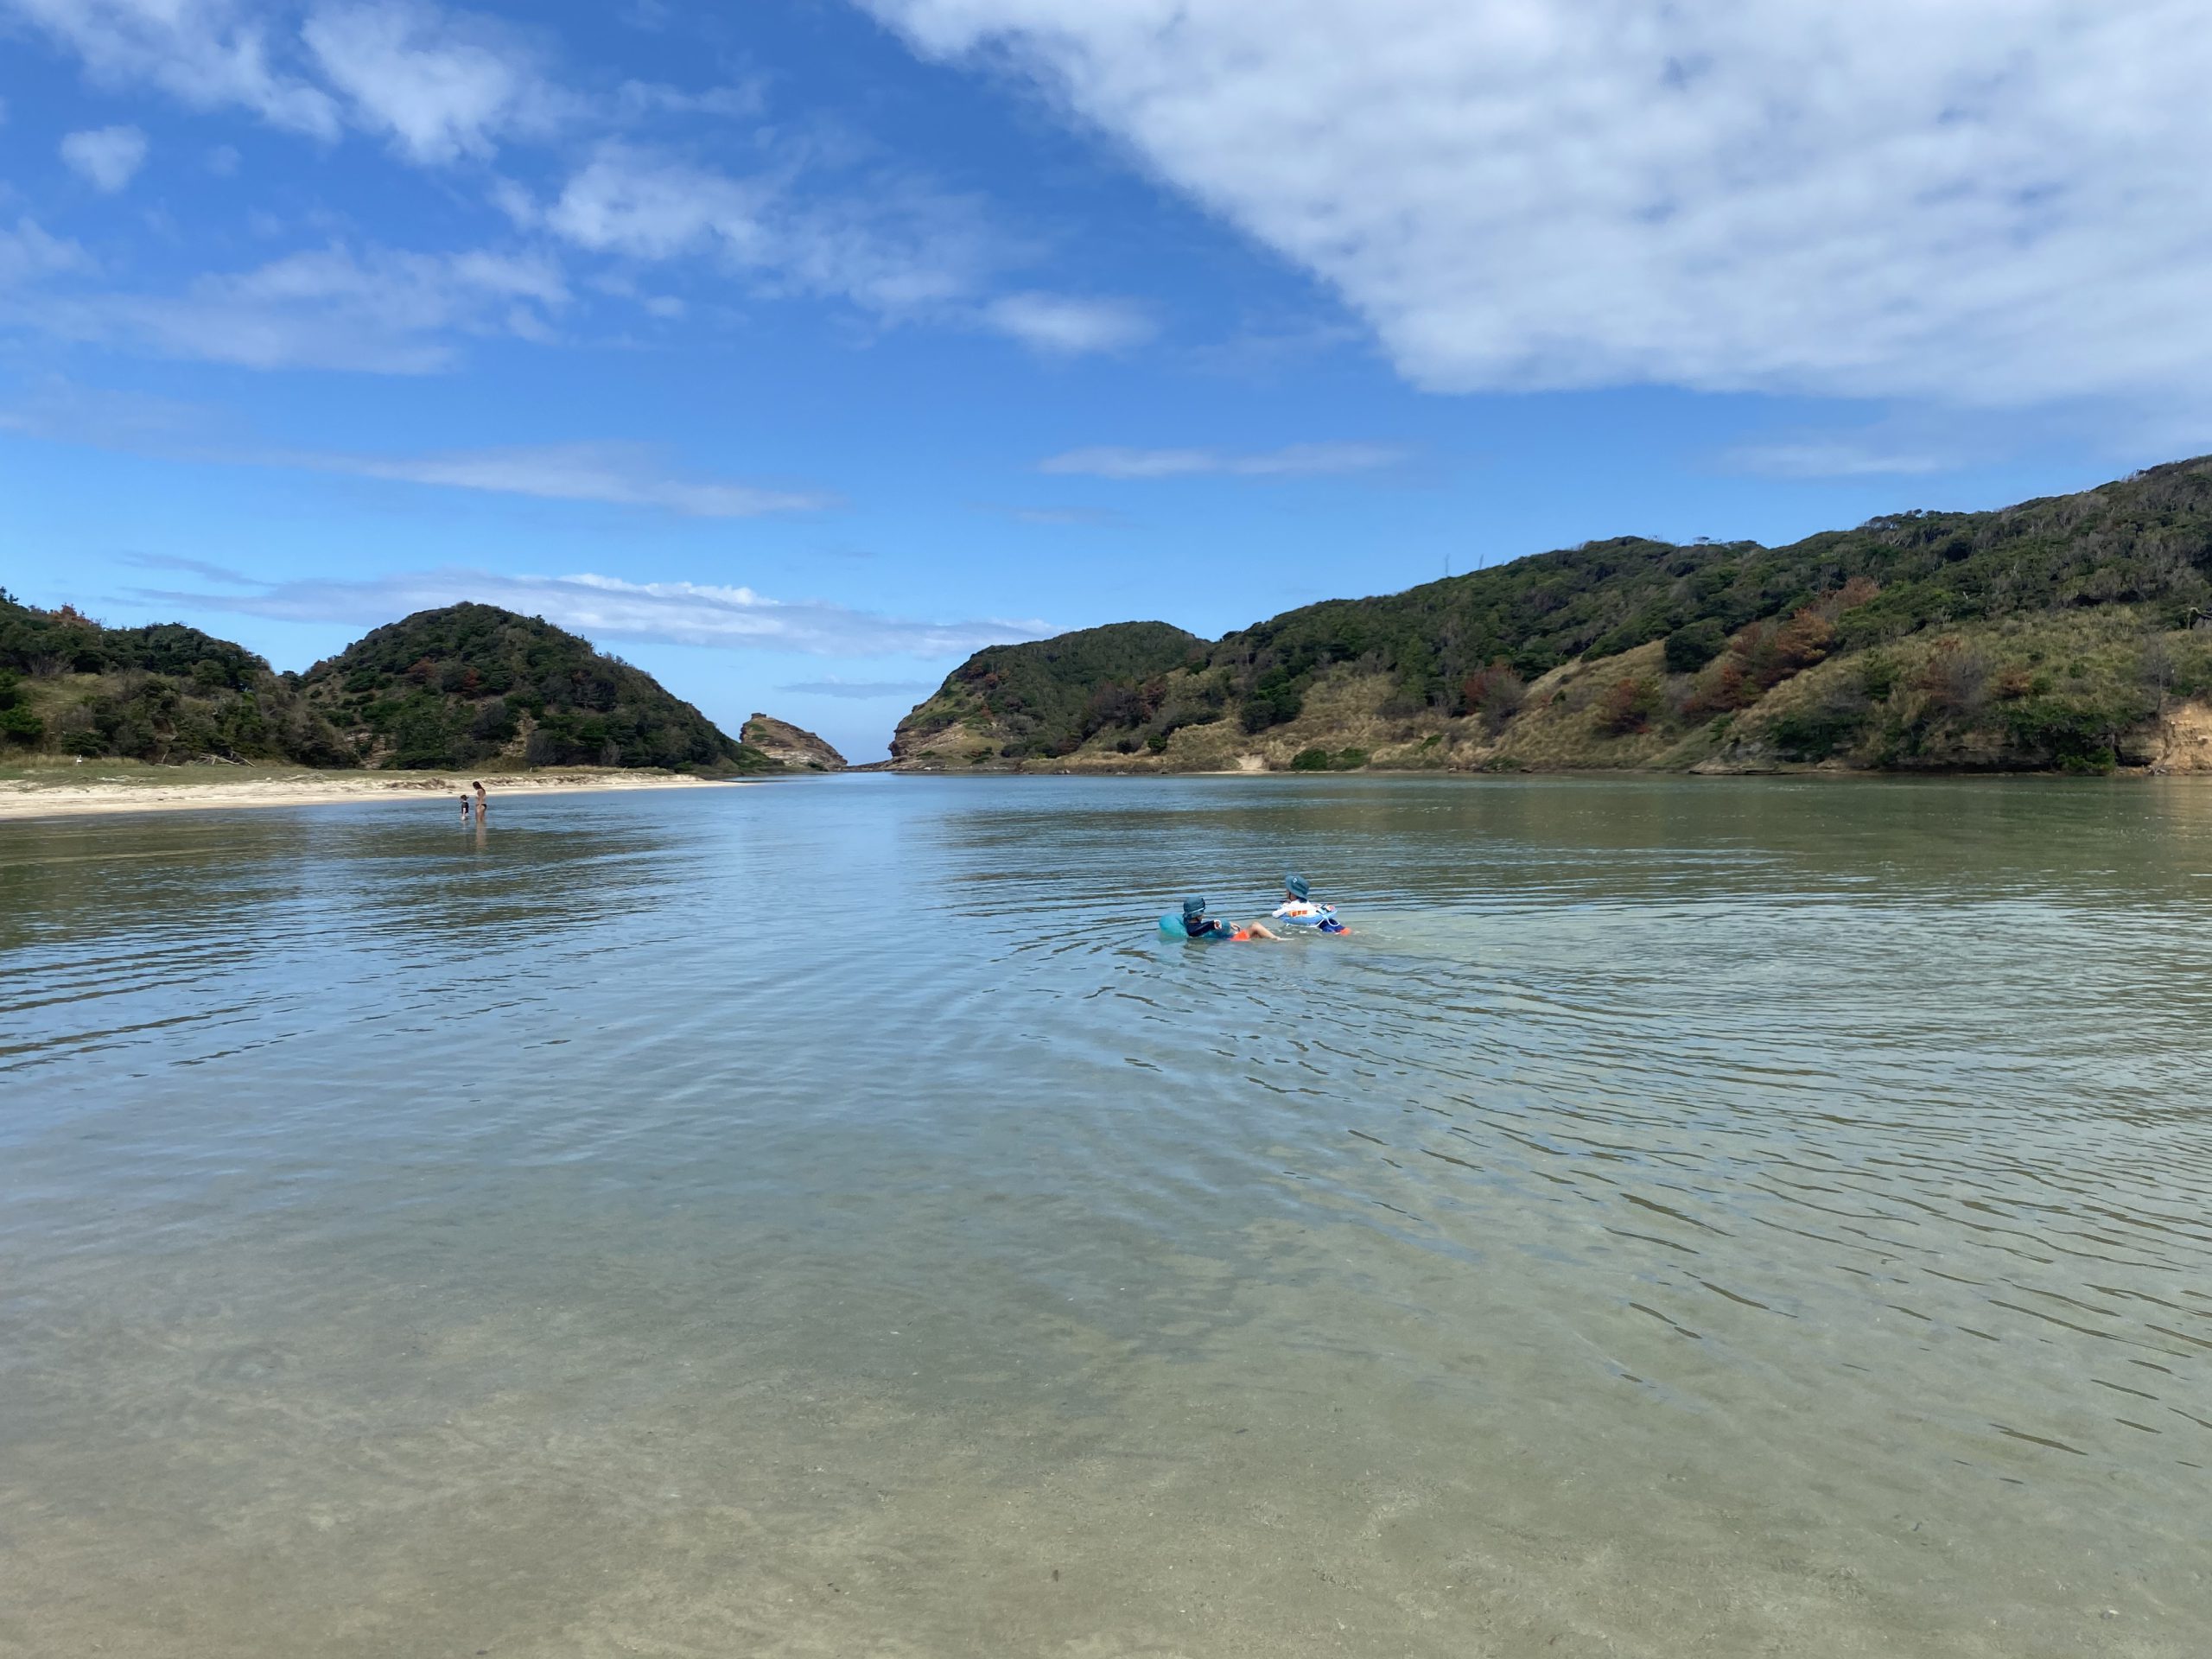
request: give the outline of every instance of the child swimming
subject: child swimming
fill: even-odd
[[[1300,874],[1290,874],[1285,875],[1285,900],[1272,913],[1273,918],[1296,926],[1312,927],[1325,933],[1344,933],[1350,931],[1337,919],[1333,906],[1312,902],[1310,884]]]
[[[1281,938],[1256,920],[1241,928],[1205,916],[1207,901],[1202,897],[1192,897],[1184,901],[1182,913],[1183,928],[1187,937],[1192,939],[1215,939],[1234,941],[1257,939],[1274,940]]]

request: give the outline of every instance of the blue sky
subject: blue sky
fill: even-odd
[[[1151,616],[1212,635],[1317,597],[1375,591],[1613,533],[1783,540],[1906,506],[1993,506],[2211,448],[2211,47],[2194,3],[1955,0],[1666,9],[1598,0],[786,0],[458,8],[379,0],[0,0],[0,585],[117,622],[182,618],[299,668],[405,611],[470,596],[546,615],[645,666],[728,726],[765,708],[872,759],[909,705],[982,643]]]

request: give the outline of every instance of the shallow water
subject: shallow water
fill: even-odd
[[[510,801],[480,839],[430,803],[0,824],[0,1653],[31,1655],[1748,1655],[2198,1656],[2212,1625],[2212,790],[2186,783],[851,779],[689,793]],[[1185,889],[1255,914],[1287,866],[1344,906],[1356,936],[1236,948],[1173,944],[1152,923]]]

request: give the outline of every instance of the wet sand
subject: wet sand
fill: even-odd
[[[126,776],[91,764],[83,768],[57,768],[0,778],[0,819],[71,817],[86,814],[308,805],[378,799],[423,801],[424,798],[455,797],[471,788],[474,778],[428,773],[275,772],[226,767],[139,768]],[[588,768],[565,768],[526,774],[489,774],[483,779],[493,802],[517,795],[631,790],[711,788],[732,780],[708,780],[677,773]],[[162,774],[174,770],[174,782]]]

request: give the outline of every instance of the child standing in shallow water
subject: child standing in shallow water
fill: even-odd
[[[461,820],[464,827],[470,823],[472,816],[472,804],[469,796],[465,792],[460,796]]]

